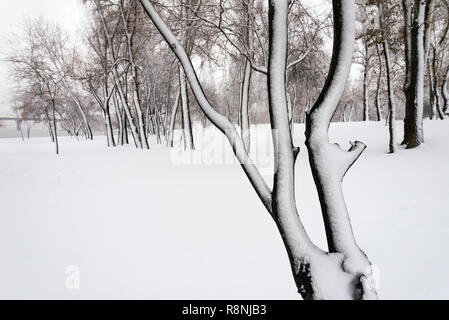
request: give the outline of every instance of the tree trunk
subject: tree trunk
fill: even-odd
[[[119,145],[123,146],[124,140],[123,142],[124,132],[123,124],[122,115],[116,94],[114,94],[113,97],[115,112],[117,120],[118,125],[117,140],[118,145]]]
[[[246,57],[245,60],[245,64],[240,96],[240,110],[239,114],[240,116],[241,136],[243,140],[247,152],[250,152],[250,130],[249,107],[249,97],[251,80],[252,70],[251,64]],[[249,55],[252,55],[252,47],[251,32],[250,28],[251,24],[251,13],[253,6],[253,0],[242,1],[243,11],[243,18],[242,16],[243,24],[244,37],[245,46],[249,52],[248,51]]]
[[[436,119],[436,107],[435,94],[434,87],[435,87],[433,70],[432,69],[431,65],[428,61],[427,66],[427,70],[429,82],[429,86],[428,88],[429,92],[430,108],[430,117],[429,115],[430,120]]]
[[[380,45],[376,44],[377,55],[378,59],[379,67],[378,73],[379,72],[377,81],[376,94],[376,107],[377,119],[378,121],[382,121],[381,101],[381,94],[382,74],[382,59],[380,51],[379,46]]]
[[[179,70],[179,79],[181,95],[182,116],[183,120],[183,134],[185,139],[184,141],[185,145],[185,149],[191,150],[195,149],[194,145],[192,128],[191,123],[189,105],[188,97],[187,92],[187,84],[185,80],[185,76],[183,68],[180,65]]]
[[[143,148],[143,146],[138,130],[133,121],[133,117],[129,108],[128,102],[124,93],[123,90],[121,82],[120,82],[117,70],[113,67],[113,73],[116,84],[116,86],[119,96],[121,104],[125,112],[128,123],[130,127],[132,136],[136,147],[141,148]]]
[[[365,59],[363,85],[363,121],[369,121],[369,94],[368,83],[369,63],[369,48],[366,38],[364,41],[365,55]]]
[[[179,104],[180,91],[179,88],[176,94],[175,101],[172,107],[170,119],[170,123],[168,133],[169,136],[167,142],[167,146],[172,147],[173,147],[173,143],[175,124],[176,116]]]
[[[27,123],[27,139],[28,139],[30,138],[31,126],[30,122],[28,120]]]
[[[444,114],[440,101],[441,101],[440,96],[439,88],[440,86],[439,82],[438,67],[439,63],[438,58],[439,53],[438,53],[436,48],[434,46],[433,48],[432,66],[433,82],[432,89],[431,89],[433,93],[433,102],[435,106],[434,108],[435,110],[435,117],[437,117],[442,120],[444,119]]]
[[[249,108],[249,94],[252,70],[250,62],[246,59],[245,64],[244,75],[241,87],[241,91],[240,98],[241,96],[239,116],[240,114],[241,136],[245,147],[248,152],[250,152],[250,131]]]
[[[449,77],[449,66],[448,66],[445,74],[441,89],[442,94],[444,103],[443,108],[443,113],[447,115],[449,114],[449,93],[448,89]]]
[[[71,89],[65,78],[63,76],[63,82],[72,100],[75,104],[80,112],[83,121],[83,125],[87,140],[93,140],[93,136],[92,131],[90,126],[85,112],[84,111],[78,98],[76,98]]]
[[[216,111],[205,95],[191,61],[183,47],[160,17],[149,0],[140,0],[149,16],[183,66],[193,92],[199,105],[214,125],[224,133],[231,144],[235,155],[262,202],[275,221],[286,247],[293,274],[299,293],[306,299],[348,299],[377,298],[376,293],[370,286],[369,262],[361,251],[345,253],[336,252],[326,253],[311,242],[299,218],[296,207],[294,185],[294,163],[300,149],[293,147],[289,123],[287,107],[285,74],[288,43],[287,20],[289,0],[269,1],[269,56],[268,91],[275,162],[275,170],[272,192],[268,187],[265,181],[247,153],[242,141],[229,119]],[[355,31],[355,2],[334,0],[334,17],[337,51],[333,54],[332,74],[344,72],[344,76],[337,76],[336,83],[327,88],[338,88],[339,99],[330,99],[336,103],[329,116],[329,122],[342,95],[352,60]],[[344,244],[352,235],[340,233]],[[313,130],[313,138],[324,137]],[[328,161],[336,161],[332,154]],[[327,136],[327,122],[326,129],[324,140]],[[341,64],[340,57],[344,60]],[[324,92],[322,96],[328,96]]]
[[[411,80],[411,70],[410,66],[411,60],[411,53],[412,47],[411,43],[412,39],[412,34],[411,30],[412,22],[412,5],[411,0],[402,0],[402,4],[404,23],[404,47],[405,73],[404,92],[406,101],[405,104],[404,129],[404,138],[401,145],[406,145],[407,143],[406,139],[410,134],[408,125],[409,121],[410,105],[412,104],[410,92]]]
[[[126,115],[123,115],[122,113],[123,129],[123,143],[125,144],[129,144],[128,126],[128,121]]]
[[[138,70],[134,58],[134,43],[135,25],[137,22],[137,7],[132,8],[135,10],[134,14],[135,18],[134,25],[131,29],[125,16],[123,0],[120,0],[119,4],[122,20],[124,26],[128,49],[127,51],[130,64],[132,85],[132,92],[133,100],[136,111],[136,115],[138,126],[138,130],[141,146],[142,148],[149,149],[146,131],[144,123],[144,116],[142,111],[140,95],[139,94],[139,87]],[[136,3],[132,2],[135,7]]]
[[[59,144],[57,130],[57,122],[55,112],[55,102],[53,98],[52,100],[52,122],[53,132],[55,147],[56,154],[59,154]]]
[[[106,107],[105,105],[104,115],[106,132],[107,138],[107,142],[109,147],[114,147],[116,146],[113,133],[111,118],[110,114],[109,105],[107,105]]]
[[[351,142],[351,148],[347,151],[342,150],[338,145],[329,143],[328,129],[330,122],[342,96],[349,73],[352,62],[355,34],[355,6],[354,1],[344,0],[346,1],[333,0],[334,24],[334,46],[329,74],[323,89],[317,101],[308,115],[306,123],[306,143],[309,153],[309,159],[315,183],[317,187],[328,242],[329,252],[328,258],[335,273],[332,278],[347,284],[346,287],[339,284],[338,289],[333,283],[333,288],[327,288],[328,292],[333,292],[332,298],[361,299],[378,298],[375,290],[368,283],[369,274],[372,270],[371,264],[364,252],[357,246],[353,233],[341,185],[343,178],[348,170],[359,157],[366,147],[361,141]],[[327,282],[322,286],[330,286]]]
[[[423,123],[424,86],[425,60],[425,48],[424,44],[425,22],[426,1],[422,0],[415,0],[415,7],[416,13],[412,23],[411,34],[410,63],[409,69],[410,75],[410,84],[406,94],[406,116],[404,120],[404,142],[408,148],[414,148],[420,145],[424,142]]]
[[[395,122],[396,118],[396,108],[394,99],[394,95],[393,80],[391,79],[392,69],[390,52],[389,35],[387,32],[387,26],[385,22],[385,18],[383,8],[383,4],[382,0],[378,2],[378,4],[380,27],[382,35],[382,41],[385,63],[386,67],[386,71],[388,98],[388,107],[389,117],[388,121],[389,125],[389,134],[390,138],[389,143],[389,152],[394,153],[397,151],[396,134]]]

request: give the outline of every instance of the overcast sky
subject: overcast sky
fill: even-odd
[[[7,39],[10,38],[13,31],[20,27],[24,17],[35,18],[42,16],[49,20],[60,23],[65,30],[74,34],[81,27],[84,20],[84,11],[80,0],[14,0],[10,1],[6,0],[0,0],[0,55],[3,55],[7,47]],[[3,62],[0,62],[0,116],[10,114],[10,106],[8,93],[9,89],[7,70]]]
[[[84,8],[81,0],[0,0],[0,56],[3,56],[8,49],[8,39],[10,39],[13,32],[19,30],[23,22],[24,18],[37,18],[41,15],[50,21],[57,22],[62,26],[64,30],[75,36],[82,27],[86,19]],[[11,114],[10,107],[10,88],[7,69],[4,62],[0,61],[0,116],[7,116]],[[328,0],[304,0],[307,5],[313,7],[317,12],[321,13],[329,9]],[[353,72],[356,71],[353,65]]]

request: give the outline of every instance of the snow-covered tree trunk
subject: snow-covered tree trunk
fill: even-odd
[[[412,4],[411,0],[402,0],[402,6],[404,22],[404,50],[405,70],[405,74],[404,91],[406,100],[405,105],[404,128],[404,138],[401,144],[406,146],[406,141],[405,137],[409,135],[408,131],[409,131],[408,121],[410,111],[409,107],[411,103],[410,98],[411,74],[411,70],[410,66],[411,60],[411,44],[412,34],[411,30],[412,22]]]
[[[182,124],[182,132],[184,140],[184,148],[190,150],[195,150],[190,113],[190,106],[188,94],[188,88],[183,68],[179,65],[179,81],[181,96]],[[192,27],[194,19],[192,15],[192,11],[198,5],[197,0],[181,0],[181,16],[184,21],[184,29],[182,33],[182,39],[184,48],[187,50],[187,54],[190,56],[193,50]]]
[[[124,129],[122,116],[122,112],[119,105],[116,93],[113,94],[113,99],[115,111],[116,116],[118,125],[119,126],[117,134],[117,141],[118,145],[123,145],[124,143]]]
[[[424,101],[424,87],[425,61],[426,54],[425,50],[424,39],[426,20],[425,22],[427,0],[415,0],[415,14],[412,21],[411,31],[409,72],[410,81],[406,95],[406,115],[404,121],[404,143],[409,149],[414,148],[420,145],[424,142],[423,119]]]
[[[369,121],[369,91],[368,86],[369,86],[368,82],[369,72],[369,46],[367,41],[365,38],[364,43],[365,54],[364,61],[364,66],[363,87],[363,121]]]
[[[132,136],[136,147],[140,148],[144,148],[137,128],[133,121],[133,117],[131,113],[127,99],[125,93],[124,93],[121,81],[119,79],[119,75],[115,67],[112,67],[112,71],[114,78],[114,79],[120,102],[124,111],[130,127]]]
[[[241,86],[240,101],[240,109],[239,113],[240,117],[241,135],[247,152],[250,152],[250,130],[249,107],[249,98],[251,81],[252,69],[250,61],[245,57],[245,62],[243,78]],[[243,17],[244,43],[250,55],[252,51],[252,44],[250,23],[251,17],[251,11],[253,7],[253,0],[242,1],[243,10],[242,11]]]
[[[125,144],[129,144],[128,126],[128,121],[126,115],[122,114],[123,128],[123,143]]]
[[[430,117],[429,115],[430,120],[436,119],[436,106],[435,95],[434,86],[435,88],[434,76],[433,71],[431,67],[431,63],[427,62],[427,70],[429,82],[428,90],[429,90],[430,110]]]
[[[171,110],[170,117],[170,125],[168,129],[168,133],[167,146],[169,147],[173,147],[173,139],[175,132],[175,127],[176,115],[178,112],[179,100],[179,96],[181,93],[178,88],[178,92],[177,90],[176,95],[175,101]]]
[[[56,154],[59,154],[59,143],[57,129],[56,110],[56,102],[54,98],[51,99],[52,113],[52,123],[53,135],[54,139],[55,147]]]
[[[114,32],[110,32],[105,16],[103,7],[101,1],[95,0],[94,2],[98,13],[101,20],[105,37],[104,52],[105,50],[104,77],[104,100],[105,98],[104,108],[108,105],[112,94],[108,94],[107,85],[107,79],[110,71],[112,71],[113,79],[119,98],[128,120],[135,146],[142,149],[144,146],[140,138],[139,132],[133,121],[133,117],[129,105],[127,98],[127,93],[124,92],[118,68],[118,61],[114,47]],[[109,68],[107,64],[107,58],[112,65],[109,72]],[[125,72],[124,81],[126,84],[126,74]]]
[[[439,53],[435,46],[434,48],[433,46],[432,55],[432,61],[431,68],[430,72],[433,74],[429,76],[433,81],[431,82],[433,82],[431,86],[431,94],[433,99],[433,103],[435,112],[435,117],[437,117],[442,120],[444,119],[444,113],[440,102],[441,102],[440,92],[439,91],[440,83],[438,71],[438,67],[439,63],[438,58]]]
[[[192,128],[191,123],[189,103],[187,91],[187,84],[185,79],[185,75],[182,67],[180,65],[179,70],[179,80],[181,96],[181,101],[183,132],[185,149],[194,150],[194,144]]]
[[[275,162],[275,173],[273,179],[273,190],[271,191],[249,156],[235,128],[229,119],[217,112],[212,106],[205,95],[191,61],[183,47],[160,17],[149,0],[140,0],[151,20],[167,42],[183,67],[193,93],[199,105],[212,123],[224,133],[231,144],[235,155],[262,202],[275,221],[285,245],[298,291],[304,299],[359,299],[378,298],[375,290],[371,287],[370,276],[370,263],[355,243],[341,192],[341,179],[344,174],[340,168],[332,166],[333,162],[340,159],[342,167],[349,167],[365,147],[360,143],[356,143],[351,152],[342,157],[343,152],[327,154],[330,148],[336,147],[328,143],[327,128],[343,92],[351,64],[354,41],[355,25],[354,1],[333,1],[336,41],[330,75],[322,97],[326,97],[330,92],[330,103],[317,103],[311,113],[312,127],[312,134],[309,138],[316,161],[328,162],[322,168],[333,171],[322,181],[337,197],[325,200],[331,211],[325,210],[327,215],[331,215],[334,223],[328,227],[335,231],[330,252],[324,252],[311,242],[300,220],[296,206],[294,186],[294,166],[299,150],[293,146],[288,117],[286,91],[286,63],[288,43],[287,22],[289,0],[269,1],[269,50],[268,91]]]
[[[436,0],[416,0],[418,1],[422,1],[426,2],[426,4],[424,16],[424,41],[423,39],[424,45],[424,59],[425,63],[427,62],[427,58],[429,54],[430,49],[431,37],[431,27],[433,23],[433,19],[435,11]]]
[[[350,110],[348,117],[348,121],[349,123],[352,119],[352,116],[355,105],[355,104],[356,103],[352,102]]]
[[[383,0],[379,0],[378,3],[379,16],[380,28],[382,35],[382,42],[386,71],[387,85],[388,105],[389,119],[388,117],[389,131],[389,152],[394,154],[397,150],[396,133],[395,123],[396,117],[396,107],[394,99],[394,92],[392,76],[392,65],[391,61],[390,48],[388,27],[385,22],[385,19],[383,7]],[[381,59],[379,59],[380,65],[381,63]]]
[[[425,47],[424,43],[425,23],[425,16],[427,1],[423,0],[415,0],[415,14],[412,22],[411,33],[411,40],[409,72],[410,81],[406,95],[406,115],[404,121],[404,144],[409,148],[415,148],[424,142],[423,123],[424,88],[425,62]]]
[[[107,105],[104,111],[105,126],[107,138],[108,147],[109,146],[115,147],[115,142],[112,128],[112,124],[109,107]]]
[[[62,77],[62,82],[63,80],[64,85],[68,92],[73,102],[74,102],[78,109],[81,115],[83,121],[83,125],[87,140],[93,140],[93,136],[92,131],[85,112],[82,107],[79,99],[75,97],[70,86],[65,78],[66,77]]]
[[[244,74],[241,88],[241,92],[240,111],[239,111],[241,130],[241,136],[244,143],[245,147],[248,152],[250,151],[250,130],[249,107],[249,94],[252,70],[250,62],[247,59],[245,62]]]
[[[31,128],[31,124],[30,121],[27,121],[27,139],[31,138],[30,137]]]
[[[158,124],[157,113],[157,112],[156,109],[151,118],[152,125],[156,136],[157,145],[162,143],[160,129]]]
[[[353,0],[333,0],[334,42],[331,64],[328,76],[323,89],[317,101],[307,116],[306,127],[306,145],[309,151],[309,159],[320,201],[328,243],[329,251],[336,260],[340,259],[341,270],[337,273],[340,281],[348,281],[346,290],[340,287],[334,291],[351,298],[376,298],[377,294],[373,289],[366,285],[366,278],[365,274],[371,270],[371,264],[364,252],[356,244],[342,190],[342,180],[349,169],[359,157],[366,147],[363,143],[358,141],[352,142],[350,149],[346,151],[336,144],[329,143],[328,129],[330,122],[342,96],[351,66],[354,47],[355,31],[355,5]],[[360,291],[356,288],[360,284]]]
[[[381,89],[383,72],[382,67],[382,59],[380,51],[379,44],[376,44],[377,55],[378,59],[379,66],[377,83],[376,92],[376,107],[377,119],[378,121],[382,121],[382,117],[381,96]]]
[[[135,31],[137,20],[137,8],[135,2],[132,2],[134,7],[129,9],[130,10],[134,9],[134,22],[132,26],[129,25],[128,20],[125,16],[124,1],[120,0],[119,2],[119,6],[122,20],[125,31],[126,41],[128,49],[128,57],[131,71],[132,89],[132,95],[134,104],[136,111],[136,115],[137,119],[139,136],[142,146],[142,148],[149,149],[149,146],[146,133],[146,129],[144,123],[144,116],[142,111],[139,87],[138,69],[135,62],[134,53],[134,39]]]
[[[442,94],[444,103],[442,109],[444,114],[449,114],[449,93],[448,89],[449,77],[449,67],[448,67],[445,74],[441,89]]]

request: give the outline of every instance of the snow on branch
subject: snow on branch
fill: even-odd
[[[243,169],[264,205],[271,214],[272,212],[272,193],[270,189],[263,178],[247,152],[246,151],[242,141],[233,124],[226,117],[215,110],[208,100],[199,81],[197,74],[184,48],[159,15],[152,4],[150,0],[140,0],[140,1],[146,12],[171,49],[178,59],[183,68],[193,93],[200,107],[209,119],[219,130],[223,132],[231,144],[233,150]]]

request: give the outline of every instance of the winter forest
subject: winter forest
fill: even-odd
[[[156,299],[352,299],[449,299],[449,253],[445,247],[449,239],[449,85],[449,0],[74,0],[83,18],[74,32],[46,15],[24,15],[6,35],[0,50],[0,62],[8,87],[0,113],[0,272],[0,298],[75,299],[119,298]]]

